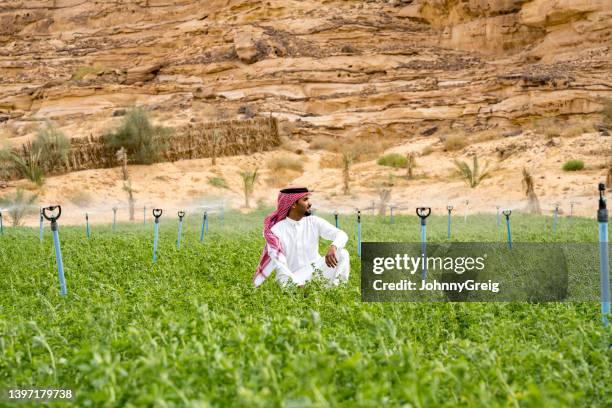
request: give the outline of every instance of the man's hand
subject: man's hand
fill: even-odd
[[[333,245],[331,245],[325,257],[325,261],[327,266],[332,268],[337,266],[338,262],[338,260],[336,254],[337,248]]]

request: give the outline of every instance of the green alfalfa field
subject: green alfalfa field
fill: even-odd
[[[254,407],[334,407],[338,406],[471,407],[607,407],[612,406],[610,329],[602,327],[599,302],[545,303],[361,303],[360,264],[356,255],[355,216],[341,215],[339,226],[349,234],[348,249],[352,257],[350,284],[327,290],[315,281],[305,289],[280,289],[272,278],[256,290],[250,282],[264,243],[260,229],[265,210],[249,214],[226,213],[223,221],[212,214],[204,243],[199,242],[201,215],[189,213],[184,227],[181,250],[176,249],[177,218],[166,214],[161,219],[158,263],[152,264],[153,223],[120,224],[114,233],[109,225],[93,225],[91,239],[86,239],[84,226],[63,226],[59,223],[68,294],[60,297],[53,244],[47,222],[43,244],[39,243],[38,228],[6,228],[0,240],[0,406],[16,406],[7,400],[7,389],[58,388],[73,390],[74,399],[54,406],[105,407],[205,407],[209,406]],[[552,218],[512,214],[513,237],[516,242],[597,242],[597,223],[590,219],[560,219],[557,234],[552,236]],[[397,215],[392,225],[386,217],[363,216],[363,241],[419,242],[418,217]],[[453,241],[505,241],[504,224],[497,228],[495,214],[453,218]],[[432,216],[428,221],[428,241],[446,241],[446,216]]]

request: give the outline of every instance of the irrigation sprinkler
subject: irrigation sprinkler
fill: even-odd
[[[371,205],[370,208],[372,212],[372,215],[376,214],[375,213],[375,201],[371,201]]]
[[[611,299],[609,277],[608,228],[608,212],[606,204],[605,191],[605,185],[601,182],[598,187],[599,191],[599,206],[597,214],[597,218],[599,226],[599,240],[600,246],[599,250],[600,256],[600,270],[601,292],[601,303],[602,321],[605,327],[609,325],[608,316],[610,313]]]
[[[422,263],[422,272],[421,276],[422,280],[426,280],[427,270],[427,264],[425,256],[426,250],[426,219],[431,213],[431,207],[418,207],[416,210],[416,214],[419,216],[420,220],[421,249]]]
[[[115,232],[116,230],[116,221],[117,207],[114,207],[112,208],[113,212],[113,222],[112,231]]]
[[[498,229],[499,228],[501,224],[500,215],[500,207],[498,206],[496,206],[497,223],[497,225]]]
[[[448,214],[448,218],[447,237],[449,241],[451,238],[451,213],[453,209],[453,206],[449,205],[447,207]]]
[[[358,257],[361,257],[361,211],[357,209],[357,249]]]
[[[63,264],[60,243],[57,220],[61,217],[61,205],[56,205],[54,206],[50,206],[42,209],[42,213],[45,219],[51,222],[51,229],[53,237],[54,244],[57,264],[60,287],[60,295],[65,296],[67,292],[63,266]],[[57,215],[55,214],[55,210],[57,210]],[[47,215],[47,211],[49,211],[49,215]]]
[[[39,219],[39,239],[42,244],[44,237],[44,219],[42,211],[42,207],[40,210]]]
[[[88,213],[87,212],[85,216],[86,220],[86,236],[88,240],[90,237],[90,229]]]
[[[0,235],[3,235],[3,222],[2,213],[0,210]]]
[[[571,203],[570,201],[570,209],[569,218],[570,222],[573,222],[573,210],[574,206],[576,203],[572,201]]]
[[[508,243],[509,249],[512,249],[512,240],[510,222],[510,216],[512,212],[510,209],[506,209],[508,210],[503,210],[503,214],[506,218],[507,232]]]
[[[394,216],[393,211],[395,207],[394,206],[390,206],[390,224],[394,224]]]
[[[553,235],[557,235],[556,234],[558,219],[559,204],[557,202],[555,205],[553,217]]]
[[[339,221],[338,217],[339,215],[337,211],[334,211],[335,227],[338,228],[339,228]]]
[[[185,212],[183,211],[178,211],[178,216],[179,220],[178,229],[177,248],[178,249],[180,249],[181,240],[182,232],[183,219],[185,215]]]
[[[155,219],[154,224],[154,235],[153,256],[153,263],[156,263],[157,259],[158,234],[159,224],[159,218],[161,217],[162,213],[162,209],[153,209],[152,213]]]
[[[200,238],[200,242],[203,242],[204,240],[205,232],[209,231],[208,230],[208,216],[207,211],[204,211],[203,216],[201,228]]]

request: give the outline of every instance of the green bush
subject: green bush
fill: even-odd
[[[228,188],[228,186],[226,180],[222,177],[211,177],[208,179],[210,184],[213,186],[221,188]]]
[[[67,165],[71,144],[69,138],[55,126],[51,123],[47,122],[44,127],[40,128],[32,144],[32,148],[34,155],[38,155],[40,165],[47,170],[52,170],[63,164]]]
[[[136,108],[127,113],[117,131],[105,134],[103,138],[105,146],[113,150],[118,150],[123,147],[126,150],[131,162],[139,164],[150,164],[159,160],[161,155],[168,149],[169,143],[170,129],[162,126],[154,126],[150,121],[147,112],[141,108]]]
[[[382,156],[377,160],[377,164],[385,166],[388,166],[396,168],[402,168],[406,167],[407,163],[407,159],[404,155],[397,153],[391,153],[386,155]]]
[[[584,163],[582,160],[578,160],[574,159],[575,160],[570,160],[565,163],[564,164],[562,168],[565,171],[578,171],[584,169]]]

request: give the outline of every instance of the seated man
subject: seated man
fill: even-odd
[[[302,286],[316,275],[322,276],[330,285],[337,285],[348,280],[350,269],[350,259],[348,253],[344,247],[348,239],[347,234],[335,227],[325,220],[311,214],[310,193],[307,188],[289,188],[280,191],[277,202],[277,210],[265,218],[263,234],[266,242],[253,282],[255,286],[259,286],[276,268],[277,272],[276,279],[283,286],[291,283]],[[319,236],[333,241],[324,257],[319,255]]]

